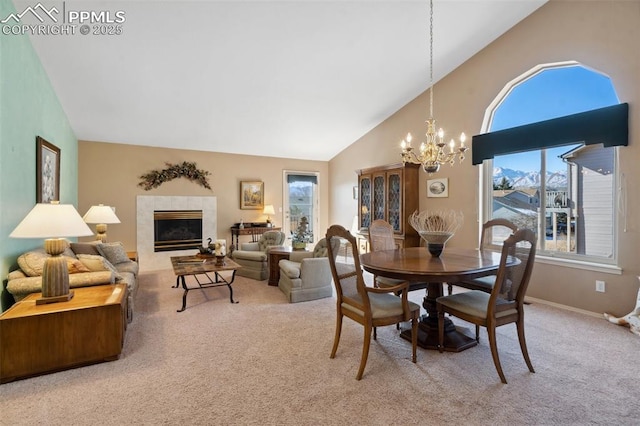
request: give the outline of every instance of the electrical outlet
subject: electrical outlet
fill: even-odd
[[[604,293],[605,291],[605,281],[597,280],[596,281],[596,291]]]

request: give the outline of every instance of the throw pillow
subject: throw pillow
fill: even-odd
[[[96,243],[71,243],[70,246],[71,250],[75,253],[76,257],[79,254],[100,255],[99,251],[98,251]]]
[[[78,258],[81,263],[92,272],[105,271],[105,270],[110,271],[115,274],[116,278],[120,277],[117,270],[105,257],[98,255],[78,254]]]
[[[49,255],[43,251],[32,251],[23,254],[18,257],[17,261],[20,268],[27,276],[41,276],[43,271],[44,264]],[[67,261],[68,271],[70,274],[82,272],[89,272],[89,269],[84,266],[79,260],[68,256],[63,256]]]
[[[113,243],[106,243],[98,244],[97,248],[100,254],[106,258],[110,262],[114,265],[121,263],[129,262],[130,260],[125,249],[121,242],[115,242]]]

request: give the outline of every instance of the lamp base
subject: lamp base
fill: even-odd
[[[51,303],[64,302],[68,301],[72,299],[74,295],[74,291],[69,291],[69,293],[64,295],[58,296],[46,297],[42,297],[38,299],[36,299],[36,305],[40,305],[47,304]]]

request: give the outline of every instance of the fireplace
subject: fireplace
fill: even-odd
[[[192,250],[202,246],[202,210],[156,210],[154,213],[154,252],[182,250]]]

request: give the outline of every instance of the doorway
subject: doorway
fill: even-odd
[[[290,244],[292,231],[295,231],[302,217],[306,217],[308,221],[308,230],[313,236],[312,243],[318,242],[319,218],[319,172],[305,172],[285,170],[283,178],[283,194],[284,216],[282,230]]]

